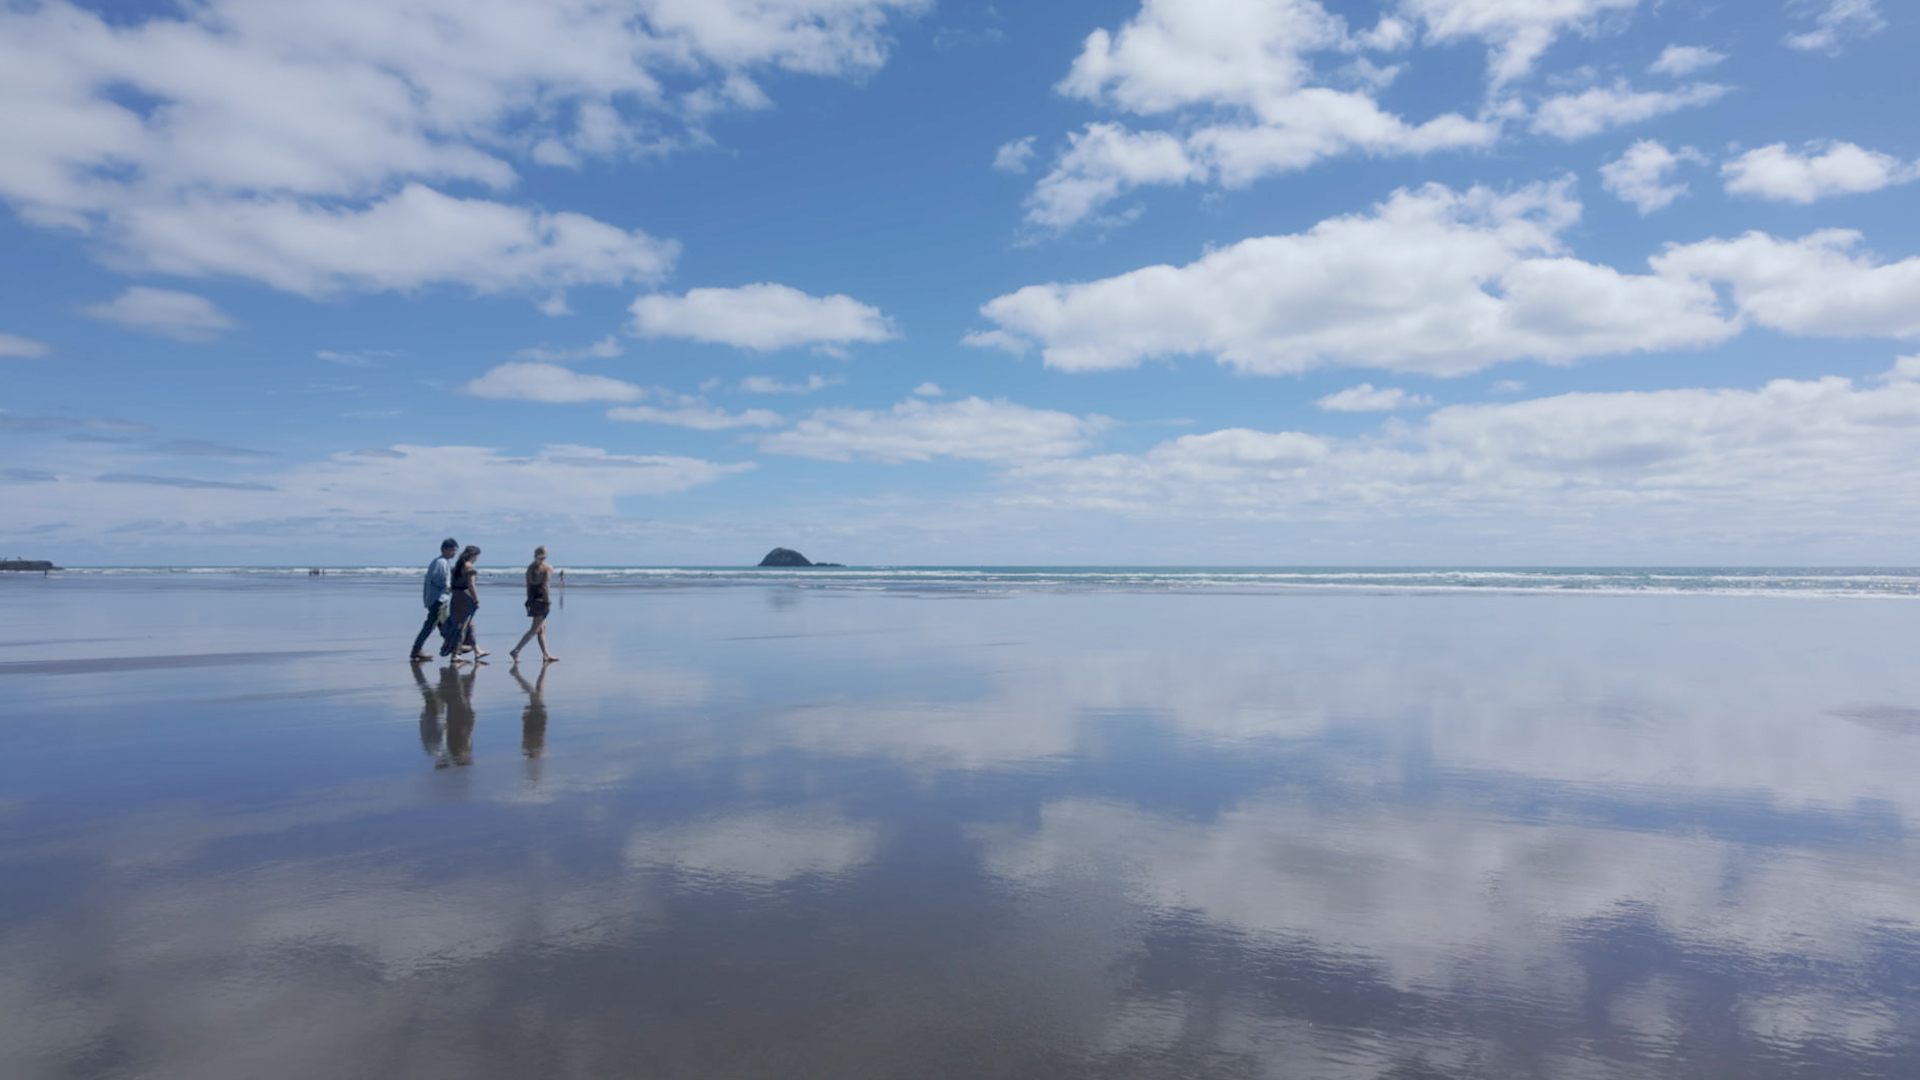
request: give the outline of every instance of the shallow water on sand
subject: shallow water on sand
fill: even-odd
[[[554,667],[503,663],[524,622],[507,589],[487,592],[479,631],[495,662],[476,671],[404,664],[419,612],[410,581],[116,576],[0,581],[0,1077],[715,1076],[1912,1077],[1920,1058],[1920,603],[1723,596],[1191,595],[1101,591],[931,595],[772,586],[572,591],[553,618]]]

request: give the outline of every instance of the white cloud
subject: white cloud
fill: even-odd
[[[839,377],[827,377],[811,373],[802,382],[785,382],[769,376],[749,376],[742,379],[738,387],[744,392],[759,394],[810,394],[833,386],[842,385],[846,379]]]
[[[617,407],[608,411],[608,419],[625,422],[654,423],[706,431],[754,427],[764,428],[778,426],[783,420],[777,413],[764,409],[751,409],[733,413],[702,404],[682,404],[672,407],[663,407],[642,405]]]
[[[1018,174],[1026,172],[1036,152],[1034,146],[1036,136],[1026,136],[1005,143],[997,149],[993,163],[994,168],[1001,171]]]
[[[790,429],[761,439],[761,449],[774,453],[838,461],[866,459],[890,463],[931,460],[944,457],[1006,464],[1066,456],[1081,452],[1110,422],[1105,418],[1029,408],[1002,400],[990,401],[972,397],[950,402],[933,402],[917,398],[906,400],[884,412],[849,409],[820,410]]]
[[[1048,173],[1038,181],[1027,202],[1027,220],[1045,227],[1060,228],[1082,221],[1129,188],[1147,184],[1175,185],[1204,179],[1207,167],[1190,157],[1186,144],[1177,136],[1163,132],[1136,132],[1112,123],[1090,123],[1083,131],[1071,134],[1067,146]]]
[[[1524,381],[1509,379],[1501,379],[1492,384],[1491,388],[1492,392],[1502,394],[1515,394],[1524,392],[1525,385]]]
[[[1394,426],[1385,434],[1336,440],[1302,433],[1229,430],[1171,440],[1138,455],[1113,454],[1029,463],[1013,471],[1046,504],[1160,515],[1173,512],[1201,517],[1354,520],[1472,516],[1498,511],[1556,518],[1617,511],[1682,517],[1697,527],[1736,529],[1790,515],[1815,530],[1855,509],[1879,523],[1920,497],[1920,476],[1910,466],[1920,448],[1920,381],[1894,380],[1866,389],[1843,377],[1774,381],[1760,388],[1568,394],[1511,403],[1447,406],[1415,425]]]
[[[1371,383],[1363,383],[1317,399],[1316,406],[1324,411],[1345,412],[1387,412],[1410,408],[1428,407],[1434,404],[1432,397],[1410,394],[1402,388],[1392,387],[1375,388]]]
[[[1838,54],[1843,43],[1877,34],[1888,25],[1877,9],[1876,0],[1793,0],[1791,7],[1810,17],[1813,24],[1811,29],[1787,35],[1783,40],[1789,48]]]
[[[1092,123],[1073,135],[1027,201],[1027,221],[1042,228],[1059,229],[1095,216],[1104,205],[1132,187],[1212,182],[1234,187],[1346,153],[1413,154],[1491,144],[1499,125],[1450,113],[1416,125],[1385,111],[1368,94],[1391,80],[1391,72],[1356,60],[1345,70],[1362,84],[1359,90],[1316,85],[1311,54],[1395,48],[1406,42],[1406,25],[1390,18],[1358,37],[1315,0],[1215,0],[1209,3],[1146,0],[1139,12],[1116,32],[1095,30],[1057,89],[1064,94],[1140,116],[1172,115],[1174,130],[1135,130],[1116,123]]]
[[[623,348],[615,337],[608,335],[588,345],[574,348],[563,348],[546,345],[527,347],[516,351],[514,355],[516,359],[553,363],[584,359],[610,359],[622,356]]]
[[[631,402],[644,398],[648,392],[640,386],[605,376],[578,373],[556,364],[536,362],[513,362],[497,366],[464,387],[465,392],[477,397],[555,403],[604,402]]]
[[[967,337],[968,344],[1039,348],[1048,367],[1079,371],[1132,367],[1153,358],[1203,354],[1242,371],[1277,375],[1331,364],[1455,376],[1514,358],[1566,363],[1590,355],[1711,345],[1730,337],[1738,328],[1721,317],[1709,285],[1676,277],[1626,274],[1567,256],[1559,236],[1577,220],[1581,209],[1564,182],[1501,195],[1478,187],[1461,194],[1437,185],[1397,193],[1368,214],[1328,219],[1305,233],[1253,238],[1211,252],[1184,266],[1154,266],[1087,283],[1034,285],[992,300],[981,311],[996,327]]]
[[[56,523],[81,534],[142,521],[144,535],[178,534],[255,539],[297,529],[302,536],[331,541],[372,536],[385,539],[414,533],[423,513],[490,522],[504,530],[534,518],[543,532],[559,521],[619,519],[625,499],[679,493],[754,467],[751,463],[727,464],[680,456],[615,454],[589,446],[552,443],[531,454],[508,454],[488,447],[399,444],[379,449],[336,453],[322,460],[275,470],[249,470],[237,486],[157,486],[151,483],[117,483],[110,499],[93,481],[69,480],[37,486],[31,504],[11,507],[9,525],[17,529]],[[109,475],[124,474],[109,457],[91,463]],[[70,461],[73,444],[59,443],[53,454]],[[447,486],[449,476],[468,479],[455,491]]]
[[[1892,368],[1881,376],[1883,382],[1905,382],[1920,381],[1920,355],[1913,355],[1898,358]]]
[[[561,220],[492,202],[488,214],[536,221],[534,254],[519,239],[504,248],[466,240],[482,201],[467,200],[464,214],[414,198],[386,212],[405,226],[406,247],[379,252],[410,264],[410,271],[388,276],[354,253],[380,236],[353,229],[407,185],[465,183],[505,192],[517,181],[514,156],[547,163],[646,153],[708,139],[701,124],[716,108],[764,108],[768,99],[753,80],[765,72],[857,77],[885,61],[889,17],[925,7],[924,0],[644,0],[518,5],[447,0],[343,0],[319,6],[214,0],[174,13],[107,19],[56,0],[0,10],[0,195],[32,223],[95,231],[122,260],[141,266],[183,265],[188,273],[235,273],[306,293],[337,287],[405,289],[434,281],[552,291],[570,282],[607,281],[606,243],[582,240],[589,226],[644,248],[659,242],[590,219]],[[505,270],[461,261],[477,249],[485,256],[510,255]],[[254,245],[247,234],[262,227],[281,231],[278,244]],[[222,227],[231,214],[246,227]]]
[[[1870,151],[1848,142],[1815,142],[1796,153],[1781,142],[1749,151],[1723,165],[1727,192],[1767,199],[1806,204],[1834,195],[1864,193],[1920,179],[1920,163],[1906,163],[1887,154]]]
[[[0,358],[35,358],[47,356],[51,350],[46,344],[38,341],[6,333],[0,333]]]
[[[1721,63],[1727,58],[1725,54],[1706,47],[1673,45],[1666,48],[1648,69],[1650,73],[1677,77],[1684,77]]]
[[[1313,0],[1144,0],[1138,13],[1116,33],[1097,28],[1088,37],[1058,89],[1069,96],[1112,105],[1139,114],[1163,113],[1199,104],[1230,104],[1261,110],[1293,94],[1312,74],[1306,54],[1341,47],[1347,40],[1346,24]]]
[[[1704,157],[1690,147],[1674,152],[1655,140],[1641,140],[1632,145],[1621,157],[1602,166],[1601,171],[1604,188],[1634,206],[1644,216],[1669,205],[1689,190],[1685,183],[1668,183],[1668,175],[1685,163],[1704,163]]]
[[[1715,84],[1696,83],[1671,91],[1636,91],[1621,81],[1610,87],[1596,87],[1580,92],[1556,96],[1542,101],[1535,112],[1532,125],[1534,131],[1571,141],[1687,108],[1712,103],[1729,91],[1727,87]]]
[[[1920,256],[1885,265],[1861,248],[1864,237],[1851,230],[1823,230],[1789,242],[1755,231],[1732,240],[1712,240],[1672,247],[1652,261],[1657,271],[1665,275],[1683,275],[1728,285],[1739,314],[1766,327],[1791,334],[1842,337],[1880,336],[1898,338],[1920,337]]]
[[[207,341],[232,328],[235,324],[212,302],[198,295],[178,291],[133,285],[113,300],[89,305],[82,309],[88,315],[120,324],[129,328],[191,342]]]
[[[370,367],[378,365],[382,361],[400,355],[397,350],[383,349],[359,349],[345,350],[319,349],[314,354],[317,359],[346,367]]]
[[[656,280],[669,271],[679,245],[569,212],[546,213],[482,199],[452,197],[415,183],[393,194],[359,208],[335,208],[289,199],[235,201],[188,196],[170,202],[133,206],[117,213],[112,226],[127,253],[121,261],[138,268],[186,276],[225,274],[251,278],[295,294],[322,296],[348,290],[411,290],[442,283],[462,284],[480,293],[563,290],[578,285],[613,285]]]
[[[1595,32],[1603,16],[1631,12],[1640,0],[1401,0],[1401,11],[1424,24],[1427,40],[1440,43],[1475,37],[1486,42],[1490,50],[1489,73],[1495,87],[1525,76],[1559,36],[1569,31],[1587,34]]]
[[[923,397],[938,397],[943,396],[945,392],[941,386],[933,382],[923,382],[914,388],[911,392],[914,396]]]
[[[815,297],[783,284],[761,283],[732,288],[697,288],[681,296],[654,294],[641,296],[632,303],[633,333],[644,338],[676,338],[764,351],[804,346],[839,346],[852,343],[888,341],[898,336],[888,319],[876,309],[845,295]]]

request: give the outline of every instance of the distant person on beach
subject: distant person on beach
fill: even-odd
[[[439,556],[430,563],[425,575],[423,587],[423,599],[427,615],[412,647],[410,660],[416,664],[432,659],[421,650],[429,634],[437,627],[441,628],[444,637],[445,627],[450,611],[453,557],[458,550],[457,542],[451,537],[442,542]]]
[[[525,610],[531,621],[531,625],[515,647],[509,653],[515,665],[528,640],[537,638],[544,663],[552,663],[559,658],[549,652],[544,631],[545,621],[551,611],[550,584],[554,569],[547,563],[547,550],[543,545],[535,548],[533,560],[526,569],[525,577],[526,593]]]
[[[478,606],[476,563],[482,549],[469,544],[460,554],[452,573],[452,600],[447,632],[441,650],[442,656],[451,656],[453,664],[461,662],[460,652],[471,649],[475,663],[479,663],[488,653],[478,647],[474,630],[474,621]]]

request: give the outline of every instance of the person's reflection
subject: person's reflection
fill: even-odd
[[[544,753],[548,717],[543,698],[544,682],[550,667],[542,664],[535,681],[529,685],[517,666],[510,669],[512,675],[528,695],[528,701],[523,711],[522,722],[522,751],[528,763],[528,778],[537,783],[539,776],[539,761]]]
[[[437,691],[445,710],[445,752],[436,762],[436,767],[463,766],[472,764],[472,739],[476,720],[471,698],[473,683],[478,672],[478,664],[464,673],[452,666],[441,667]]]
[[[422,696],[422,709],[419,719],[419,732],[422,749],[429,757],[439,761],[445,755],[445,729],[443,700],[438,691],[426,680],[420,664],[409,665]]]

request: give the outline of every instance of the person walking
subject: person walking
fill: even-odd
[[[537,639],[544,664],[555,662],[559,658],[549,652],[544,631],[545,621],[551,611],[551,596],[550,587],[553,571],[547,560],[547,550],[543,545],[535,548],[533,560],[526,569],[525,579],[526,591],[525,610],[531,621],[531,625],[510,653],[513,663],[517,665],[520,653],[530,639]]]
[[[441,654],[450,657],[453,663],[460,663],[462,650],[471,649],[475,662],[479,663],[488,653],[478,647],[474,630],[474,621],[478,606],[476,563],[482,549],[473,545],[469,545],[461,551],[459,558],[454,565],[451,579],[452,595],[447,635],[442,645]]]
[[[437,627],[444,629],[450,610],[453,557],[458,550],[457,542],[451,537],[442,542],[439,556],[430,563],[426,571],[423,586],[423,600],[427,614],[411,649],[410,661],[417,664],[429,661],[431,657],[422,651],[429,634]]]

